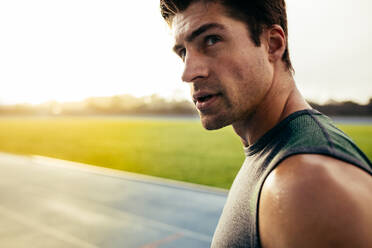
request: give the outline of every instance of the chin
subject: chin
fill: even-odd
[[[228,118],[224,116],[220,117],[216,117],[210,116],[200,115],[201,122],[203,127],[207,130],[215,130],[220,129],[231,124],[232,123]]]

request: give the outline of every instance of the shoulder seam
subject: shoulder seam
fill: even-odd
[[[330,147],[333,153],[334,149],[334,146],[328,133],[322,124],[314,117],[312,113],[309,113],[310,116],[319,127],[321,130],[323,134],[326,139],[328,144]]]

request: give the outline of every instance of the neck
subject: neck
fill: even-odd
[[[264,98],[257,107],[255,111],[249,115],[246,119],[238,121],[232,124],[235,131],[240,137],[244,146],[248,146],[254,143],[262,136],[279,122],[292,113],[300,110],[312,108],[304,99],[296,87],[293,77],[288,73],[283,73],[282,77],[274,76],[271,87]]]

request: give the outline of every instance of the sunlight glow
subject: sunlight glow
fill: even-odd
[[[138,96],[157,94],[167,97],[190,98],[187,84],[181,82],[182,63],[171,51],[173,40],[167,25],[163,21],[159,12],[158,1],[132,1],[128,2],[116,0],[101,1],[75,0],[58,1],[40,0],[30,1],[22,0],[0,1],[0,104],[25,103],[39,103],[51,100],[64,101],[80,100],[92,96],[106,96],[124,94],[131,94]],[[369,31],[372,21],[369,12],[371,5],[369,0],[341,1],[328,1],[315,0],[307,3],[294,0],[287,0],[289,24],[289,40],[290,52],[296,72],[295,78],[305,97],[319,101],[324,101],[330,98],[339,100],[350,99],[361,102],[366,102],[372,94],[372,76],[369,69],[369,59],[372,55],[372,38]]]

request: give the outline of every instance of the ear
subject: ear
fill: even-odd
[[[268,51],[269,57],[269,61],[274,63],[275,62],[279,60],[281,60],[286,48],[286,39],[284,31],[281,26],[275,24],[269,28],[268,27],[266,31],[267,33]]]

